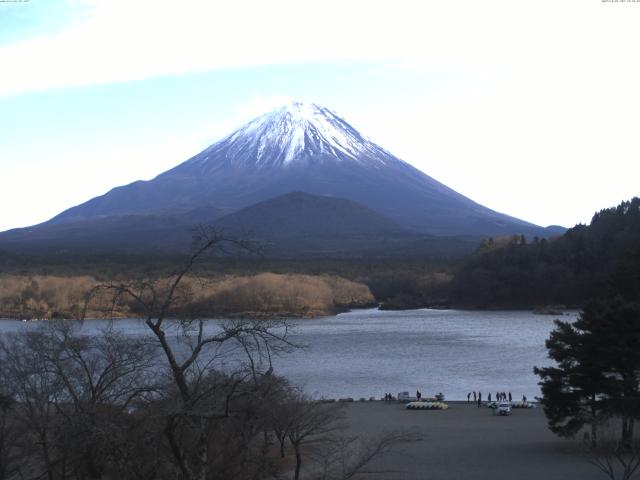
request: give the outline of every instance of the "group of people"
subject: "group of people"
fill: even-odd
[[[395,399],[391,393],[385,393],[384,396],[384,401],[391,401],[395,400]],[[416,392],[416,401],[421,401],[422,397],[422,393],[418,390]]]
[[[482,393],[478,391],[478,392],[473,391],[467,394],[467,403],[471,403],[471,397],[473,397],[473,402],[477,404],[478,408],[482,406]],[[512,396],[511,392],[497,392],[495,396],[496,401],[507,401],[512,402]],[[492,401],[492,396],[490,392],[487,397],[487,401],[490,402]]]
[[[497,392],[496,395],[496,401],[507,401],[511,402],[512,401],[512,397],[511,392],[508,392],[508,394],[504,392]],[[491,402],[491,393],[489,393],[488,396],[488,401]]]

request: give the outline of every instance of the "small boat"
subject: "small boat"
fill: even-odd
[[[415,402],[410,402],[406,404],[405,408],[411,410],[444,410],[448,409],[448,405],[443,402],[434,402],[428,401],[424,402],[420,401],[413,401]]]

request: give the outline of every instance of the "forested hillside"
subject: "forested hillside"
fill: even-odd
[[[629,300],[640,300],[640,198],[636,197],[613,208],[602,210],[594,215],[590,225],[577,225],[561,236],[549,240],[534,238],[528,241],[522,236],[486,240],[475,255],[461,268],[452,285],[451,295],[453,303],[470,307],[528,307],[558,304],[570,306],[580,306],[587,299],[616,295],[620,295]]]

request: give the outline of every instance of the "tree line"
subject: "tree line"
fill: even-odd
[[[481,308],[496,307],[527,308],[548,305],[582,306],[590,299],[620,295],[627,300],[640,300],[640,198],[636,197],[617,206],[597,212],[589,225],[577,225],[560,237],[548,240],[536,238],[529,239],[519,235],[507,238],[485,240],[476,254],[465,262],[456,275],[449,293],[452,304]]]

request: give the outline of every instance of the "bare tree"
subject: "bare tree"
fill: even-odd
[[[120,424],[119,419],[127,412],[134,401],[138,401],[155,392],[157,388],[152,371],[153,348],[143,339],[126,337],[113,329],[106,329],[97,336],[82,335],[75,331],[74,324],[62,323],[53,326],[52,330],[41,350],[52,372],[63,384],[64,404],[57,403],[57,413],[63,421],[59,430],[66,440],[66,451],[70,468],[90,478],[99,478],[113,459],[113,439]]]
[[[210,436],[217,423],[234,416],[232,403],[235,398],[257,394],[256,378],[271,369],[271,357],[273,353],[293,346],[288,339],[288,324],[283,321],[238,319],[207,325],[198,312],[189,309],[190,292],[183,286],[183,280],[206,254],[213,251],[226,251],[231,248],[249,251],[255,246],[249,242],[230,238],[201,228],[198,232],[193,252],[182,267],[166,279],[153,279],[127,283],[113,283],[100,287],[113,292],[113,303],[124,301],[132,302],[143,315],[145,324],[162,351],[177,398],[166,411],[165,436],[181,476],[187,479],[206,480],[211,462]],[[239,361],[228,375],[210,375],[212,371],[226,369],[222,359],[237,358],[236,352],[243,354],[244,361]],[[172,340],[169,333],[175,328],[180,333]],[[253,380],[253,390],[247,388],[247,380]],[[188,440],[191,448],[186,449],[184,443]]]
[[[41,339],[41,334],[34,332],[28,332],[21,335],[13,335],[3,339],[0,343],[0,374],[2,378],[2,385],[9,390],[16,403],[13,417],[23,435],[24,447],[23,454],[31,459],[30,471],[34,473],[34,477],[42,477],[53,480],[62,460],[55,446],[56,404],[62,395],[62,385],[50,371],[40,351],[40,346],[44,343]]]
[[[285,404],[289,417],[286,434],[293,448],[296,462],[294,476],[295,480],[300,478],[303,456],[303,447],[318,446],[330,441],[333,434],[345,427],[341,421],[344,417],[343,405],[337,404],[314,402],[300,394],[298,394]]]
[[[22,433],[17,426],[14,418],[16,405],[15,400],[9,395],[0,392],[0,480],[8,480],[18,473],[20,469],[20,457],[17,448],[17,443]]]
[[[47,322],[34,331],[26,331],[8,336],[0,342],[0,368],[3,384],[9,388],[13,402],[13,421],[20,429],[24,446],[22,463],[29,466],[32,471],[24,474],[32,477],[62,478],[71,475],[87,478],[99,478],[112,460],[112,443],[120,417],[127,414],[132,402],[155,390],[149,374],[152,350],[140,340],[128,338],[108,329],[95,336],[81,335],[71,322]],[[14,439],[14,447],[19,443]]]
[[[347,480],[362,474],[373,475],[384,475],[392,472],[385,469],[371,469],[370,465],[375,460],[394,451],[397,447],[403,444],[420,440],[420,436],[413,432],[405,431],[391,431],[366,439],[356,436],[340,436],[332,440],[326,447],[315,454],[313,459],[319,467],[317,473],[308,477],[314,480]]]
[[[586,440],[583,447],[588,462],[599,470],[605,475],[612,480],[628,480],[632,478],[640,466],[640,440],[636,439],[625,439],[624,441],[619,438],[619,432],[609,424],[601,426],[598,444],[595,446]]]

